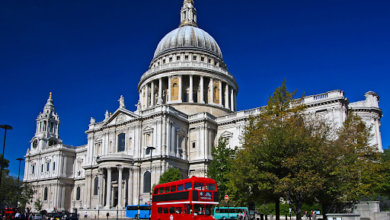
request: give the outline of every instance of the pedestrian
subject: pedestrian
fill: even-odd
[[[107,220],[109,216],[109,215],[108,211],[106,214]]]
[[[87,211],[84,215],[84,219],[87,219],[88,216]]]
[[[308,219],[308,214],[306,210],[304,214],[305,219]]]
[[[315,210],[314,209],[313,216],[313,220],[317,220],[316,214],[317,214]]]
[[[15,219],[20,219],[20,215],[21,216],[18,210],[17,213],[15,215]]]

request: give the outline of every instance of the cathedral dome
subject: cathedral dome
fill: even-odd
[[[203,51],[208,52],[222,59],[222,53],[220,48],[214,38],[209,34],[205,31],[197,27],[191,26],[183,26],[174,30],[169,33],[160,41],[154,54],[154,58],[155,58],[162,54],[178,49],[190,49],[199,50]]]

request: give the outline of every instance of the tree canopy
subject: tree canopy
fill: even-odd
[[[231,163],[236,151],[236,148],[232,149],[227,146],[227,140],[222,137],[218,141],[217,147],[213,148],[211,152],[213,159],[208,169],[207,176],[213,179],[217,182],[218,188],[220,195],[220,201],[224,201],[224,196],[226,193],[228,178],[227,174],[231,171],[232,163]]]
[[[161,175],[159,182],[159,184],[167,183],[170,182],[180,180],[182,179],[182,174],[180,170],[171,167]]]

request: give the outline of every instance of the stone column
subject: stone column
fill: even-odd
[[[145,86],[145,100],[146,104],[145,102],[145,108],[148,108],[149,107],[149,103],[148,98],[149,100],[149,94],[148,96],[149,92],[149,87],[147,83]]]
[[[171,100],[171,76],[169,76],[168,79],[168,93],[167,91],[168,98],[168,102],[171,102],[172,98]]]
[[[176,134],[175,130],[175,126],[173,125],[171,125],[171,145],[170,150],[170,154],[171,156],[174,151],[175,147],[175,132]]]
[[[203,104],[205,103],[204,98],[204,91],[203,84],[204,86],[203,80],[203,76],[200,76],[200,100],[199,102]]]
[[[219,84],[219,105],[223,106],[222,105],[222,98],[223,100],[222,91],[222,82],[220,79]]]
[[[152,81],[151,84],[151,106],[154,106],[155,102],[154,104],[155,101],[154,96],[155,91],[154,90],[154,81]]]
[[[101,207],[103,202],[103,183],[102,185],[103,181],[103,174],[102,169],[99,169],[98,174],[98,188],[99,186],[98,195],[98,206]]]
[[[226,82],[225,89],[225,108],[227,108],[228,110],[229,106],[229,86]]]
[[[141,87],[141,90],[139,92],[139,102],[141,106],[139,110],[142,110],[143,106],[142,93],[143,89]]]
[[[118,167],[118,173],[119,171],[118,180],[118,205],[117,203],[118,209],[120,209],[122,208],[122,177],[123,167]]]
[[[132,168],[129,168],[129,173],[128,188],[128,194],[129,192],[128,199],[128,205],[133,205],[133,193],[134,179],[133,175]]]
[[[107,170],[107,182],[106,199],[106,209],[109,209],[111,206],[111,170],[112,172],[111,167],[106,168]]]
[[[231,97],[231,100],[230,105],[231,111],[234,111],[234,93],[233,95],[234,91],[235,90],[231,89],[231,95],[230,93]]]
[[[160,105],[164,104],[163,103],[162,100],[163,102],[162,95],[162,78],[159,78],[159,87],[158,100],[157,104]]]
[[[178,98],[179,102],[182,102],[182,87],[183,89],[182,81],[182,77],[180,74],[178,78],[179,78],[179,97]]]
[[[234,93],[234,111],[238,110],[237,109],[237,93]]]
[[[190,87],[189,92],[189,102],[191,103],[195,102],[193,100],[193,76],[191,75],[189,75],[189,84],[190,82],[189,89]]]
[[[213,88],[213,78],[210,78],[209,86],[210,90],[209,88],[210,94],[208,94],[208,96],[210,99],[208,103],[210,104],[214,103],[213,100],[213,94],[214,96],[213,91],[214,93]]]
[[[61,204],[61,208],[64,209],[65,209],[65,192],[66,186],[64,183],[62,186]]]

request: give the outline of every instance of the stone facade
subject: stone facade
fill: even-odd
[[[60,117],[56,114],[51,94],[43,111],[37,118],[37,128],[26,157],[24,181],[30,182],[37,187],[37,192],[33,199],[43,198],[44,209],[50,211],[54,209],[72,211],[79,210],[94,216],[99,212],[102,218],[109,211],[112,218],[117,213],[111,210],[118,208],[123,217],[125,205],[142,204],[150,201],[150,188],[169,167],[180,168],[184,179],[191,176],[207,176],[208,165],[212,159],[211,151],[220,137],[226,138],[230,147],[241,146],[240,137],[250,114],[260,114],[260,108],[241,111],[236,111],[238,86],[232,74],[228,72],[218,45],[212,37],[197,27],[195,10],[192,0],[185,0],[181,13],[181,25],[162,39],[158,46],[148,71],[143,74],[138,86],[139,98],[136,112],[131,112],[126,108],[123,96],[119,98],[119,107],[111,116],[106,111],[104,120],[98,123],[92,118],[87,132],[88,141],[86,145],[75,147],[63,144],[59,134]],[[380,120],[382,112],[378,105],[379,97],[375,92],[367,92],[365,101],[350,103],[342,91],[336,90],[321,94],[304,97],[304,103],[309,106],[307,111],[316,115],[322,115],[334,121],[336,126],[340,126],[346,118],[349,111],[353,111],[360,115],[369,124],[373,126],[373,143],[382,151],[380,128]],[[146,149],[151,146],[156,147],[151,153]]]

